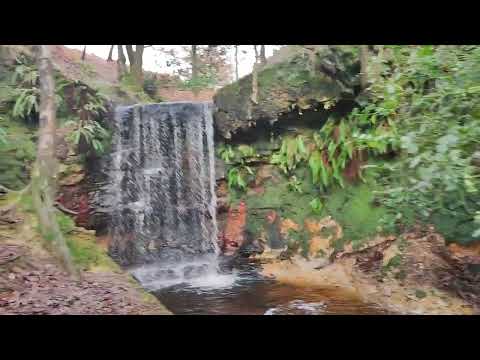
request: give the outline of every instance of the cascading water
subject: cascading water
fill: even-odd
[[[218,253],[217,239],[213,128],[211,107],[209,103],[172,102],[166,103],[120,107],[116,111],[112,153],[110,161],[110,233],[111,237],[110,252],[123,266],[135,266],[133,273],[146,288],[159,287],[159,283],[167,285],[202,276],[207,278],[218,273],[216,261]]]

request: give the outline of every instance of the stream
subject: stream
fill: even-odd
[[[265,278],[260,275],[256,264],[245,262],[233,270],[231,274],[211,274],[189,281],[162,286],[160,281],[153,286],[151,281],[149,285],[150,290],[172,313],[183,315],[323,315],[346,314],[371,315],[387,314],[387,312],[372,304],[365,304],[339,290],[311,288],[302,288],[278,283],[273,280]]]

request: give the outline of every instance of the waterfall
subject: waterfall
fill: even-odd
[[[161,267],[167,276],[174,277],[175,268],[178,264],[195,263],[205,257],[215,258],[218,253],[217,240],[214,149],[212,109],[209,103],[170,102],[166,103],[120,107],[116,109],[112,143],[112,150],[109,161],[109,174],[110,234],[111,238],[110,252],[117,261],[126,266],[153,264]],[[192,269],[184,266],[183,272],[190,273]]]

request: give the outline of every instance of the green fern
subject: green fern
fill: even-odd
[[[279,152],[272,154],[271,163],[279,166],[285,174],[289,174],[302,162],[307,160],[309,155],[305,145],[304,137],[300,135],[294,138],[290,137],[284,138]]]
[[[39,100],[40,94],[39,89],[35,88],[28,88],[24,89],[19,89],[16,95],[17,96],[13,110],[12,115],[17,118],[25,118],[29,116],[33,111],[37,114],[39,107]]]
[[[314,198],[309,204],[314,214],[320,215],[324,207],[320,199],[316,198]]]
[[[218,153],[219,155],[222,160],[227,164],[233,163],[232,162],[235,157],[235,154],[231,146],[230,145],[224,146],[223,145],[219,148]]]
[[[96,121],[90,120],[81,122],[83,121],[78,122],[77,128],[69,134],[69,140],[77,146],[80,144],[81,139],[84,139],[87,144],[92,147],[96,154],[100,154],[104,153],[105,149],[105,143],[109,140],[110,136],[109,132],[105,129]],[[77,122],[72,120],[65,123],[65,126],[69,126],[73,124],[77,124]]]
[[[247,188],[247,184],[245,181],[239,168],[235,167],[233,167],[228,171],[227,176],[228,184],[229,188],[236,188],[243,191]]]

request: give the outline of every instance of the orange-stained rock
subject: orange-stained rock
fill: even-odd
[[[220,246],[224,254],[228,256],[233,255],[242,245],[245,241],[245,233],[247,213],[247,208],[245,202],[241,201],[237,209],[230,207],[227,217],[227,222],[223,233],[220,242]]]
[[[343,236],[343,232],[341,227],[336,221],[331,218],[331,215],[326,217],[321,219],[322,220],[306,219],[304,222],[304,226],[307,231],[312,235],[317,235],[321,234],[324,229],[334,229],[335,233],[335,237],[338,239]]]
[[[311,234],[318,234],[321,232],[322,228],[322,224],[318,221],[310,219],[306,219],[304,222],[304,226],[307,231]]]
[[[322,252],[323,252],[324,256],[329,256],[333,252],[333,248],[331,248],[331,237],[327,237],[315,236],[309,240],[309,256],[313,257],[317,255]]]
[[[452,254],[453,255],[459,258],[469,257],[476,258],[480,258],[480,242],[478,242],[468,246],[464,246],[454,243],[448,245],[448,249]]]
[[[281,221],[280,230],[280,231],[283,236],[287,236],[290,230],[298,231],[300,230],[300,226],[292,220],[287,218]]]
[[[318,221],[311,219],[306,219],[304,222],[304,226],[311,237],[309,240],[309,256],[314,257],[323,252],[324,256],[329,256],[333,251],[332,242],[338,240],[343,236],[343,232],[341,226],[329,216],[328,216]],[[323,230],[334,230],[327,234],[323,233]]]

